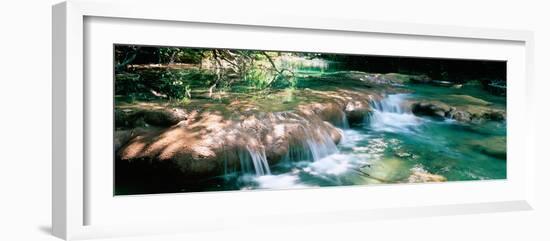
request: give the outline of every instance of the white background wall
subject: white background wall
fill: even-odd
[[[452,25],[533,30],[535,34],[535,79],[537,104],[534,108],[539,111],[536,116],[538,139],[537,193],[535,211],[396,220],[330,225],[307,225],[293,228],[253,230],[245,234],[236,232],[222,233],[204,233],[188,235],[115,239],[121,240],[230,240],[237,238],[247,240],[294,240],[298,239],[317,240],[421,240],[550,240],[550,174],[550,157],[547,150],[550,146],[545,137],[550,136],[548,107],[550,90],[545,71],[550,65],[550,25],[549,8],[544,1],[491,1],[468,0],[452,1],[430,0],[338,1],[257,1],[253,3],[220,0],[215,3],[205,3],[205,14],[212,14],[212,7],[222,9],[218,14],[244,14],[248,11],[285,12],[291,15],[307,16],[321,16]],[[51,176],[51,5],[59,2],[51,0],[22,0],[18,1],[3,2],[0,8],[0,215],[0,240],[57,240],[50,235]]]

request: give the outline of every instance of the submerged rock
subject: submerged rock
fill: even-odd
[[[407,180],[410,183],[415,183],[436,182],[444,182],[448,180],[443,176],[435,174],[430,173],[423,169],[418,167],[414,167],[416,168],[411,169],[411,174]]]
[[[491,103],[486,101],[479,98],[474,97],[469,95],[459,94],[461,95],[448,95],[447,98],[455,102],[458,102],[473,105],[487,106],[491,105]]]
[[[405,152],[397,152],[394,154],[398,157],[403,158],[407,158],[412,157],[412,154]]]
[[[472,145],[474,149],[484,154],[500,159],[506,160],[507,155],[506,148],[506,137],[490,137],[485,139],[475,140],[470,142],[470,145]]]

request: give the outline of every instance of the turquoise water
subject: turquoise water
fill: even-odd
[[[465,124],[450,120],[438,120],[413,116],[404,104],[408,101],[424,99],[428,97],[443,100],[448,96],[460,94],[481,97],[476,89],[450,90],[444,87],[420,86],[411,86],[412,93],[388,95],[381,101],[373,104],[376,109],[363,123],[349,127],[341,127],[344,137],[341,143],[335,146],[336,152],[316,158],[307,154],[305,160],[296,159],[271,167],[271,175],[256,176],[248,175],[229,178],[223,186],[229,189],[296,188],[349,185],[364,185],[390,183],[428,182],[432,179],[418,181],[418,176],[433,175],[444,178],[449,181],[506,179],[506,159],[505,154],[506,122],[489,122]],[[490,149],[504,150],[504,156],[501,152],[491,152]],[[504,105],[503,101],[496,104],[491,105]],[[330,148],[325,145],[318,148]],[[495,97],[488,96],[487,100]]]
[[[453,106],[474,107],[488,107],[506,110],[506,98],[489,94],[480,85],[467,84],[457,88],[444,87],[421,84],[407,84],[401,87],[411,93],[387,95],[382,101],[372,103],[375,108],[374,112],[362,123],[351,126],[340,126],[344,139],[336,146],[318,146],[313,149],[335,149],[331,154],[315,158],[309,153],[301,154],[307,158],[296,158],[271,167],[271,174],[261,176],[247,175],[225,176],[222,184],[218,184],[211,190],[299,188],[331,186],[423,182],[437,180],[441,177],[448,181],[490,180],[506,178],[506,123],[489,121],[472,123],[461,123],[451,120],[436,120],[426,117],[416,117],[407,108],[407,102],[425,100],[438,100]],[[294,71],[302,76],[317,76],[338,71],[338,68],[321,67],[300,67]],[[426,175],[436,179],[418,180]],[[312,83],[300,82],[306,87]]]
[[[273,174],[268,177],[243,178],[246,181],[239,183],[240,188],[282,188],[396,183],[407,183],[413,181],[415,174],[427,173],[442,176],[448,181],[489,180],[506,178],[506,122],[461,123],[450,120],[443,121],[414,116],[406,107],[406,102],[424,100],[438,100],[453,106],[474,107],[485,106],[506,110],[506,98],[489,94],[480,85],[466,84],[458,88],[453,88],[419,84],[407,84],[402,88],[412,93],[389,95],[379,103],[373,103],[377,107],[373,114],[360,125],[342,127],[344,139],[337,147],[338,152],[318,160],[306,160],[282,164],[273,168]],[[297,71],[303,75],[316,75],[334,72],[341,69],[328,67],[323,69],[309,68],[302,68]]]

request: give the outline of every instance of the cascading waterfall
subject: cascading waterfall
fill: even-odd
[[[333,141],[329,134],[318,129],[316,130],[310,130],[315,132],[311,133],[306,132],[307,137],[306,141],[309,151],[311,152],[312,160],[316,161],[327,156],[338,152],[338,149],[336,145]]]
[[[412,130],[412,128],[421,124],[422,119],[417,117],[403,107],[406,100],[409,95],[407,94],[391,94],[381,100],[370,99],[370,103],[373,109],[373,110],[367,117],[366,121],[373,130],[391,132],[407,132]]]
[[[241,167],[241,171],[244,173],[255,173],[256,176],[269,175],[271,174],[270,168],[267,160],[264,148],[251,148],[250,146],[246,146],[246,150],[242,150],[238,151],[238,156],[240,161]]]
[[[260,151],[253,149],[247,146],[247,149],[249,153],[253,163],[256,174],[257,175],[269,175],[271,174],[269,166],[264,149],[262,147]]]
[[[294,143],[290,144],[287,153],[283,158],[282,163],[289,164],[302,161],[313,162],[318,161],[326,157],[339,152],[338,148],[327,131],[318,128],[309,120],[302,116],[292,112],[278,112],[273,114],[278,121],[282,121],[299,124],[302,129],[304,137]],[[258,145],[248,145],[244,148],[240,148],[237,153],[241,169],[241,173],[255,174],[257,176],[271,175],[271,170],[266,155],[264,146]],[[224,162],[225,176],[227,180],[231,174],[237,171],[228,167],[227,160]],[[343,128],[348,128],[347,118],[343,112],[341,124]],[[279,131],[284,133],[284,129]]]
[[[321,129],[314,128],[311,122],[298,114],[291,112],[280,112],[275,115],[281,120],[291,120],[301,124],[301,126],[305,135],[305,138],[297,143],[290,144],[287,153],[283,159],[283,163],[289,163],[303,161],[316,161],[327,156],[338,152],[338,148],[330,136],[330,134]],[[342,113],[342,119],[340,125],[344,128],[350,128],[345,113]]]
[[[230,178],[231,176],[236,173],[236,168],[230,168],[229,163],[227,151],[225,150],[225,146],[223,146],[224,150],[223,152],[224,168],[224,176],[223,176],[225,180],[231,179]]]
[[[255,183],[247,185],[256,185],[261,188],[280,187],[303,187],[298,172],[304,172],[328,182],[340,185],[341,180],[337,177],[348,171],[352,166],[365,165],[366,161],[344,151],[340,152],[329,132],[319,127],[321,120],[309,118],[290,111],[274,113],[273,117],[276,121],[299,126],[299,137],[289,144],[287,152],[281,163],[286,168],[292,168],[288,172],[272,174],[266,157],[265,148],[258,141],[256,145],[248,145],[240,149],[237,153],[240,163],[240,173],[251,174],[243,177],[244,183]],[[369,128],[375,131],[394,132],[401,132],[414,131],[413,127],[422,123],[422,119],[415,116],[404,106],[409,94],[391,94],[380,100],[370,99],[372,111],[367,118]],[[335,120],[334,124],[345,130],[350,131],[346,116],[344,111],[340,118]],[[285,132],[284,126],[276,126],[284,128],[274,132]],[[344,131],[342,131],[342,141],[345,141]]]
[[[344,129],[348,129],[350,128],[346,113],[343,110],[342,112],[342,116],[340,127]]]
[[[289,163],[303,161],[317,161],[323,158],[328,156],[339,152],[339,151],[336,145],[333,141],[329,134],[324,131],[307,128],[309,129],[305,129],[306,137],[300,144],[296,145],[290,145],[287,153],[284,159],[284,163]]]
[[[381,100],[375,100],[371,98],[370,102],[374,109],[379,111],[381,112],[400,113],[404,113],[403,108],[403,104],[408,94],[391,94],[393,95],[389,95]]]
[[[286,154],[283,159],[282,163],[286,164],[290,164],[293,162],[305,161],[312,160],[312,156],[310,152],[306,142],[302,142],[304,143],[291,144],[288,148],[289,148]]]

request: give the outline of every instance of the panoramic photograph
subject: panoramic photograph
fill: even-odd
[[[506,179],[506,61],[500,61],[302,52],[114,44],[114,62],[114,130],[113,134],[114,195],[251,190],[272,190],[335,187],[340,186],[475,181]]]

